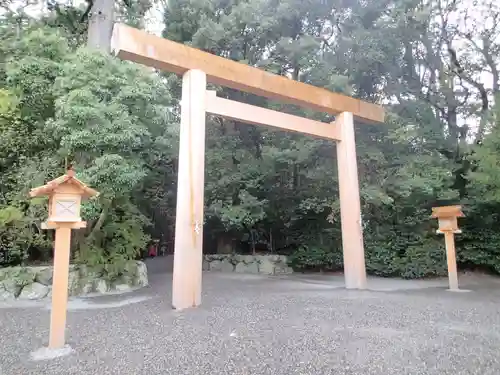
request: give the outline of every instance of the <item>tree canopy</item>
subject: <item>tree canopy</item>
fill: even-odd
[[[467,216],[459,222],[464,230],[457,245],[460,266],[500,271],[496,226],[500,203],[500,132],[499,128],[500,62],[500,7],[495,0],[479,0],[473,11],[457,0],[210,0],[170,0],[164,10],[163,37],[306,83],[385,105],[388,113],[385,125],[357,125],[356,131],[367,271],[382,276],[420,277],[444,274],[446,268],[443,240],[435,234],[436,224],[430,217],[431,206],[452,203],[461,203]],[[3,12],[0,18],[0,177],[0,260],[4,265],[51,258],[51,239],[39,226],[45,212],[45,202],[26,198],[29,188],[62,174],[70,162],[81,179],[103,193],[85,205],[84,212],[90,227],[77,233],[73,246],[74,261],[94,265],[119,264],[138,255],[152,237],[171,244],[174,234],[180,87],[180,78],[122,61],[86,46],[88,22],[85,9],[55,1],[38,17],[29,16],[21,9]],[[288,254],[296,269],[342,269],[342,258],[335,147],[331,142],[214,117],[207,118],[205,210],[205,252],[267,252]],[[224,97],[325,121],[334,120],[326,115],[220,87],[214,87]],[[115,4],[117,18],[136,27],[144,27],[152,1],[131,5],[124,1]]]

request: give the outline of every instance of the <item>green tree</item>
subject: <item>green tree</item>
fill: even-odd
[[[442,239],[435,235],[435,222],[429,219],[430,208],[447,200],[465,204],[467,217],[460,222],[464,229],[457,245],[460,266],[499,270],[496,229],[499,191],[495,177],[498,115],[492,112],[499,89],[500,46],[498,40],[500,10],[494,0],[478,0],[473,14],[460,2],[452,0],[377,0],[371,1],[313,0],[172,0],[166,5],[163,37],[303,82],[386,105],[388,116],[384,125],[357,125],[356,135],[367,265],[369,271],[378,275],[416,277],[443,274],[445,267]],[[36,186],[62,173],[69,162],[74,164],[80,177],[102,192],[101,197],[86,204],[84,210],[90,226],[75,237],[77,261],[95,264],[120,263],[135,256],[150,235],[174,238],[180,84],[178,76],[150,71],[83,48],[89,28],[88,9],[105,3],[88,1],[80,8],[51,0],[48,12],[34,20],[21,10],[0,15],[0,131],[6,146],[0,150],[0,247],[14,256],[6,262],[17,262],[37,252],[50,256],[50,238],[36,227],[44,213],[44,203],[26,199],[27,180]],[[342,261],[335,147],[331,142],[213,117],[207,119],[206,178],[206,251],[263,251],[289,253],[298,268],[338,269]],[[219,96],[329,122],[335,118],[214,85]],[[135,26],[144,26],[152,1],[114,2],[114,17]]]
[[[4,218],[0,230],[0,248],[10,256],[4,262],[18,262],[30,257],[40,258],[39,250],[44,250],[44,257],[50,256],[50,237],[37,226],[44,218],[46,202],[27,199],[28,187],[42,184],[63,173],[69,163],[73,164],[78,176],[102,193],[99,199],[88,202],[84,207],[84,215],[88,222],[88,229],[78,231],[74,241],[75,261],[96,265],[121,264],[136,257],[145,246],[148,239],[146,231],[150,222],[139,206],[141,191],[147,188],[153,166],[161,160],[168,162],[171,154],[169,147],[175,143],[176,134],[170,130],[170,95],[156,75],[144,68],[125,63],[106,55],[70,45],[65,37],[67,29],[43,25],[43,21],[28,19],[18,34],[9,34],[8,28],[3,29],[7,34],[0,45],[1,49],[9,52],[2,74],[4,78],[0,83],[0,127],[5,148],[0,151],[1,184],[0,209]],[[1,22],[12,22],[6,18]]]

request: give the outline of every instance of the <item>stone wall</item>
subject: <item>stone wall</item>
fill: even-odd
[[[109,282],[104,278],[102,273],[96,272],[83,265],[70,265],[68,285],[68,292],[70,296],[80,296],[97,293],[102,294],[113,292],[123,292],[148,285],[148,277],[146,265],[140,261],[132,261],[127,264],[125,272],[113,282]],[[0,269],[0,301],[11,300],[36,300],[51,297],[53,270],[52,266],[37,266],[35,267],[9,267]]]
[[[292,268],[288,266],[286,256],[280,255],[240,255],[234,254],[228,255],[218,254],[204,255],[203,269],[206,271],[211,271],[234,272],[241,273],[264,274],[270,275],[287,274],[293,272]]]

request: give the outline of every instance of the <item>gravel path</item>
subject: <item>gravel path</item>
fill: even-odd
[[[68,356],[48,361],[35,362],[30,359],[30,352],[47,344],[49,311],[41,307],[0,309],[0,375],[60,374],[125,375],[132,374],[143,375],[292,374],[361,374],[365,375],[476,374],[500,374],[498,349],[500,345],[500,289],[496,288],[497,283],[472,284],[470,293],[450,293],[436,286],[404,291],[349,291],[333,287],[327,280],[317,276],[311,282],[299,277],[279,278],[246,275],[209,273],[204,275],[204,306],[182,312],[172,311],[170,303],[170,275],[151,275],[151,287],[127,295],[96,298],[89,301],[95,308],[71,310],[68,317],[68,342],[76,352]]]

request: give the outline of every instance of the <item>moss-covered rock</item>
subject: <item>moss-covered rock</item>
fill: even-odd
[[[36,271],[35,281],[43,285],[50,286],[52,285],[53,275],[53,268],[51,267],[45,267]]]
[[[46,297],[49,291],[49,287],[40,283],[36,282],[33,283],[25,286],[22,290],[18,298],[20,299],[27,300],[35,300],[42,299]]]
[[[70,265],[68,279],[68,296],[75,296],[86,295],[93,293],[106,293],[112,291],[125,292],[140,287],[148,286],[148,277],[146,265],[140,261],[132,261],[127,263],[121,272],[106,273],[106,267],[91,267],[84,265]],[[19,298],[28,300],[33,299],[50,298],[53,275],[53,267],[40,266],[38,267],[12,267],[0,269],[0,301],[9,300]],[[113,267],[107,267],[107,269],[113,269]]]
[[[16,297],[18,297],[23,287],[32,283],[35,281],[36,273],[32,269],[25,267],[12,267],[4,270],[2,283],[3,289],[12,294]]]
[[[230,254],[226,255],[222,254],[204,255],[203,266],[203,270],[214,271],[246,273],[257,273],[270,275],[287,274],[294,272],[292,268],[288,266],[287,256],[273,254],[265,255],[246,255]]]

